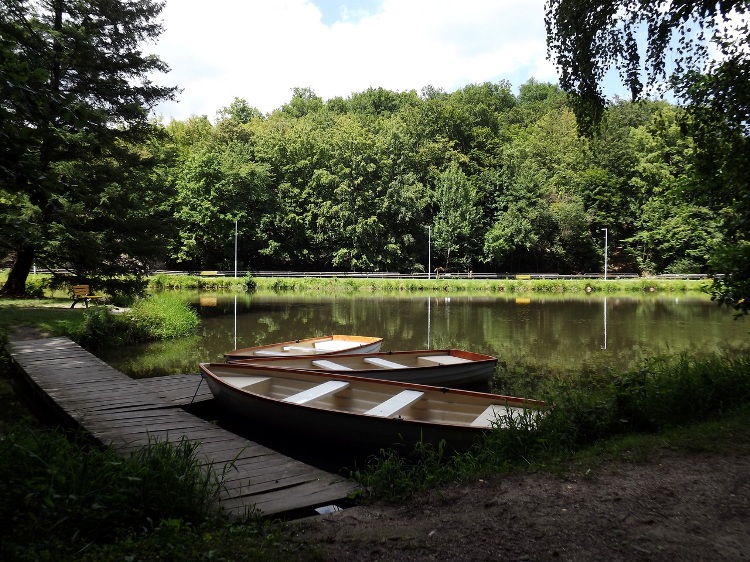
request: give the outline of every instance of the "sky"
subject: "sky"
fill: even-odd
[[[166,121],[204,114],[214,122],[217,111],[230,105],[236,97],[267,114],[290,101],[295,87],[309,88],[325,100],[380,87],[395,91],[421,91],[426,85],[452,92],[468,84],[508,80],[515,91],[531,78],[557,83],[558,78],[553,64],[547,61],[543,0],[167,0],[161,16],[164,31],[156,44],[146,46],[146,52],[158,54],[171,68],[171,73],[153,76],[155,83],[181,87],[177,102],[162,103],[154,111]]]

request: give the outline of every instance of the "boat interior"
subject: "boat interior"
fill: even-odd
[[[485,400],[470,395],[454,394],[447,395],[439,390],[424,390],[406,389],[362,381],[327,380],[323,382],[303,378],[237,374],[213,372],[222,380],[234,387],[256,394],[295,404],[389,418],[398,418],[431,422],[464,425],[468,427],[487,428],[507,425],[507,417],[523,415],[526,409],[522,400],[517,403],[504,403],[500,400],[490,404]]]
[[[387,356],[387,358],[380,356],[369,356],[361,354],[344,355],[317,359],[313,357],[285,357],[283,361],[275,359],[253,359],[245,362],[262,365],[270,365],[287,368],[298,369],[340,371],[365,370],[387,370],[439,366],[457,365],[475,362],[470,359],[439,351],[432,353],[423,351],[415,354],[405,353],[395,353]]]
[[[342,340],[327,340],[323,341],[315,342],[311,345],[292,345],[284,346],[280,349],[286,353],[297,355],[308,355],[323,354],[351,349],[361,345],[357,342]],[[256,350],[252,355],[263,356],[276,356],[279,354],[278,350]]]

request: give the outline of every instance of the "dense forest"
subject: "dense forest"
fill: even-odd
[[[163,266],[193,269],[233,269],[235,220],[238,226],[240,269],[256,270],[426,271],[429,236],[433,266],[459,271],[583,273],[603,270],[605,229],[612,268],[645,274],[703,272],[710,254],[723,241],[716,214],[689,202],[682,192],[691,181],[689,159],[692,140],[681,132],[678,108],[662,101],[611,103],[594,138],[581,137],[566,95],[555,85],[531,80],[514,92],[509,82],[473,84],[451,93],[426,86],[422,91],[395,92],[379,88],[325,101],[308,88],[295,89],[289,102],[266,116],[241,99],[218,111],[214,124],[204,115],[165,125],[166,137],[153,143],[160,160],[158,187],[169,204],[173,228]]]
[[[419,92],[374,88],[325,101],[309,88],[294,88],[288,103],[265,115],[241,98],[216,113],[167,123],[153,116],[153,107],[178,95],[178,86],[156,86],[151,76],[168,71],[168,64],[142,50],[162,33],[160,0],[3,0],[0,16],[0,264],[11,267],[0,293],[23,296],[31,266],[67,271],[56,282],[84,281],[111,291],[143,287],[143,275],[154,268],[233,269],[236,240],[240,270],[426,271],[429,263],[447,271],[574,274],[602,271],[606,252],[611,270],[644,274],[710,272],[719,301],[746,312],[750,302],[750,205],[748,176],[750,107],[747,0],[700,5],[689,2],[547,0],[546,16],[549,56],[560,68],[560,85],[536,82],[471,84],[450,93],[427,85]],[[604,99],[599,86],[606,71],[616,67],[632,95],[631,101]],[[674,95],[675,104],[643,95],[645,77]],[[646,36],[644,59],[638,47],[639,32]],[[668,76],[664,68],[668,58],[677,68]]]

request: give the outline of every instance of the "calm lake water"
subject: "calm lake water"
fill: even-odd
[[[438,348],[459,348],[497,356],[500,362],[492,388],[505,394],[530,390],[540,378],[636,368],[648,357],[683,353],[736,352],[750,349],[748,318],[734,319],[732,313],[703,297],[613,297],[553,298],[549,297],[505,298],[494,296],[311,296],[264,294],[246,295],[195,295],[185,296],[196,307],[202,318],[201,333],[197,337],[112,351],[101,358],[134,378],[197,372],[198,362],[223,361],[223,353],[232,349],[335,333],[385,337],[383,350]]]

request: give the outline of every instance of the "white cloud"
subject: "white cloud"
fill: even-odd
[[[184,119],[194,114],[212,117],[237,96],[266,113],[290,101],[293,87],[309,87],[325,99],[363,91],[369,87],[382,87],[396,91],[417,90],[429,85],[452,91],[470,83],[510,81],[515,88],[532,77],[539,80],[558,81],[553,65],[547,61],[542,0],[384,0],[376,12],[371,1],[360,9],[355,1],[340,2],[342,18],[330,25],[324,24],[321,10],[310,0],[214,0],[209,3],[197,0],[169,0],[162,14],[165,32],[153,50],[173,69],[169,74],[155,77],[157,84],[175,84],[184,89],[177,103],[164,103],[156,110],[166,118]]]

